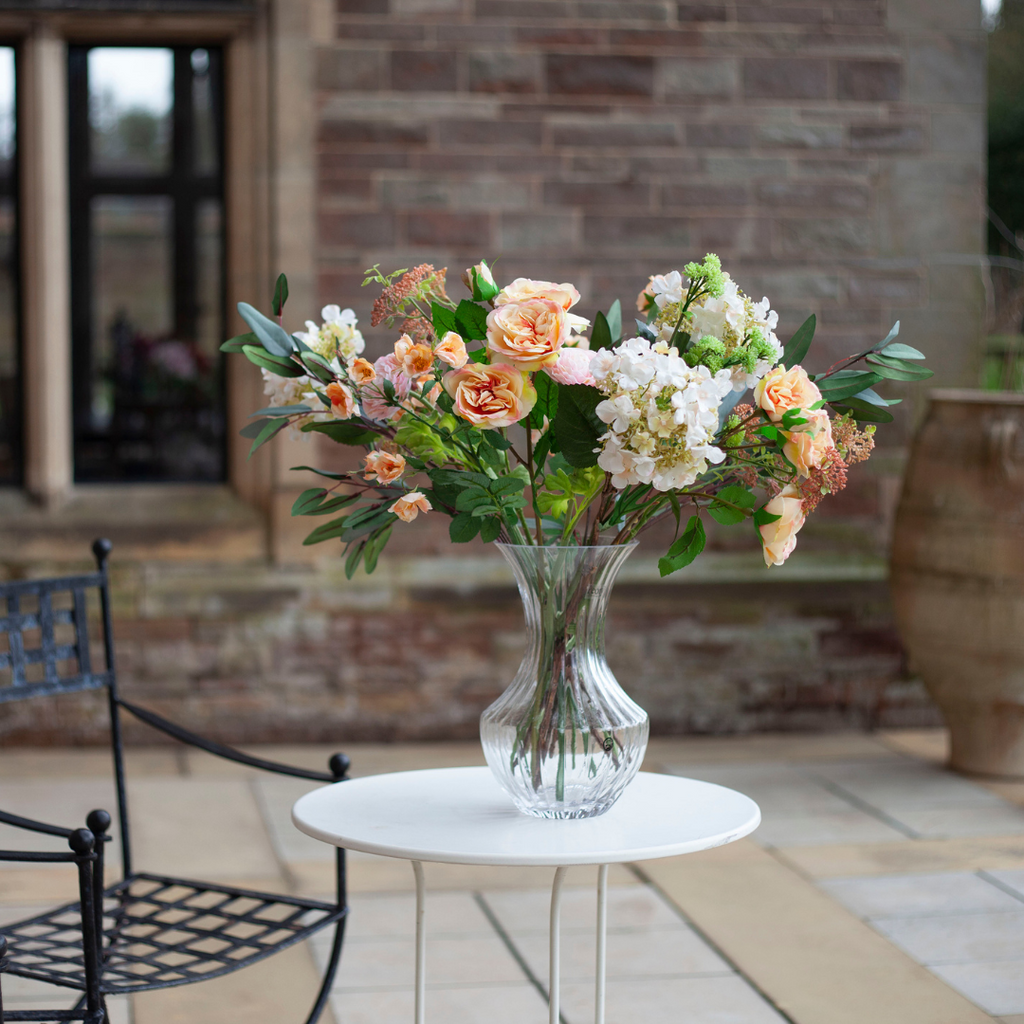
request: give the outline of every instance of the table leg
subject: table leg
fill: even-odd
[[[600,865],[598,876],[597,903],[596,960],[595,1003],[595,1024],[605,1024],[606,956],[607,898],[608,865]]]
[[[416,941],[415,964],[415,1024],[425,1024],[425,963],[426,943],[425,920],[425,886],[422,862],[412,861],[416,887]]]
[[[560,909],[562,888],[567,868],[563,866],[556,869],[552,888],[549,931],[549,1024],[559,1024],[560,1011]]]

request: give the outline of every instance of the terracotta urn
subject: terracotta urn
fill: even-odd
[[[965,390],[934,390],[927,415],[913,446],[896,520],[892,556],[892,590],[897,618],[913,671],[917,671],[945,718],[951,733],[950,767],[964,772],[1005,777],[1024,777],[1024,394]]]

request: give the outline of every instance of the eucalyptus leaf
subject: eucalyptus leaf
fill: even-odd
[[[657,334],[645,323],[637,318],[635,321],[637,328],[637,336],[653,342],[657,340]]]
[[[866,362],[876,367],[875,372],[886,378],[903,381],[913,381],[927,379],[934,375],[932,371],[924,367],[918,367],[908,362],[882,355],[873,354],[866,357]]]
[[[620,301],[617,298],[611,305],[606,317],[607,323],[611,334],[612,344],[618,344],[622,338],[622,314]]]
[[[373,443],[377,438],[377,434],[371,431],[366,430],[358,420],[334,420],[320,423],[316,422],[307,424],[302,427],[303,432],[312,432],[323,433],[338,443],[354,446],[361,446]]]
[[[280,317],[289,295],[288,283],[285,274],[281,272],[277,279],[272,300],[272,308],[274,315]]]
[[[288,416],[298,414],[307,414],[313,411],[309,406],[302,404],[287,406],[273,406],[248,414],[252,417],[259,416],[275,417],[278,416]]]
[[[248,458],[251,458],[255,451],[272,438],[284,428],[288,425],[288,420],[281,418],[263,420],[264,425],[256,437],[250,449]]]
[[[913,347],[902,343],[890,343],[885,348],[885,356],[893,358],[916,360],[923,360],[926,358],[925,354]]]
[[[883,407],[863,400],[861,396],[845,398],[842,402],[832,405],[838,413],[851,413],[857,422],[887,423],[893,421],[894,417]]]
[[[873,351],[878,352],[884,349],[892,343],[898,335],[900,330],[900,321],[897,320],[886,336],[878,345],[874,346]]]
[[[264,315],[247,303],[239,302],[237,308],[239,313],[267,351],[273,355],[284,357],[289,355],[296,351],[296,345],[294,339],[278,324]]]
[[[609,324],[603,312],[598,312],[595,317],[590,337],[590,350],[606,349],[612,346],[613,340]]]
[[[291,359],[272,355],[260,347],[245,345],[243,351],[247,358],[255,364],[281,377],[294,378],[306,375],[306,370],[298,365]]]
[[[254,333],[250,332],[248,333],[236,336],[222,343],[219,348],[220,352],[237,353],[241,353],[246,345],[259,345],[258,339]]]

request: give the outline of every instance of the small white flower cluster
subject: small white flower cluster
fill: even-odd
[[[778,313],[771,309],[768,297],[756,303],[742,293],[728,273],[721,273],[723,289],[720,295],[707,294],[696,300],[684,316],[683,327],[691,334],[692,360],[699,359],[714,370],[723,363],[729,364],[733,390],[740,392],[754,386],[781,358],[783,349],[775,333],[778,323]],[[652,277],[649,287],[659,311],[656,322],[661,340],[671,338],[679,313],[679,306],[686,294],[685,279],[676,270],[666,275]]]
[[[729,370],[723,369],[714,374],[704,365],[689,367],[674,347],[633,337],[611,350],[599,350],[594,354],[589,368],[599,390],[609,397],[596,406],[596,415],[610,428],[603,438],[597,465],[612,475],[612,483],[618,490],[633,484],[651,484],[661,492],[689,487],[707,469],[708,463],[722,463],[726,454],[712,443],[719,424],[718,406],[733,387]]]
[[[342,310],[336,305],[327,305],[322,310],[323,325],[319,327],[312,321],[306,320],[306,332],[294,332],[293,336],[299,339],[329,363],[335,360],[348,364],[365,350],[365,341],[357,326],[358,321],[353,310],[349,308]]]

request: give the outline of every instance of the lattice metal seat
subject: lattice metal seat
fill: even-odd
[[[119,715],[122,709],[168,735],[216,755],[263,770],[323,782],[341,782],[347,773],[348,759],[339,753],[330,759],[329,774],[267,761],[202,738],[118,696],[114,662],[107,563],[110,542],[98,540],[93,546],[99,571],[88,575],[0,584],[0,703],[30,697],[106,687],[109,697],[112,748],[120,828],[124,879],[104,890],[103,851],[112,819],[106,811],[96,809],[87,818],[88,829],[71,830],[0,812],[0,823],[69,839],[71,853],[0,851],[0,860],[75,862],[80,872],[80,900],[1,929],[9,947],[3,966],[7,972],[84,993],[75,1009],[4,1012],[0,1001],[0,1024],[7,1020],[77,1020],[98,1024],[105,1018],[105,997],[202,981],[245,968],[333,924],[334,940],[328,968],[306,1024],[313,1024],[322,1014],[339,961],[347,913],[344,850],[337,850],[337,902],[330,903],[132,871],[129,822]],[[97,591],[102,614],[103,668],[95,668],[89,641],[87,611],[89,591]]]
[[[239,970],[307,937],[344,916],[345,910],[329,903],[139,873],[105,891],[103,917],[104,946],[101,957],[100,990],[105,995],[130,993],[204,980]],[[80,904],[75,901],[5,929],[11,971],[21,976],[80,990],[85,990]]]

